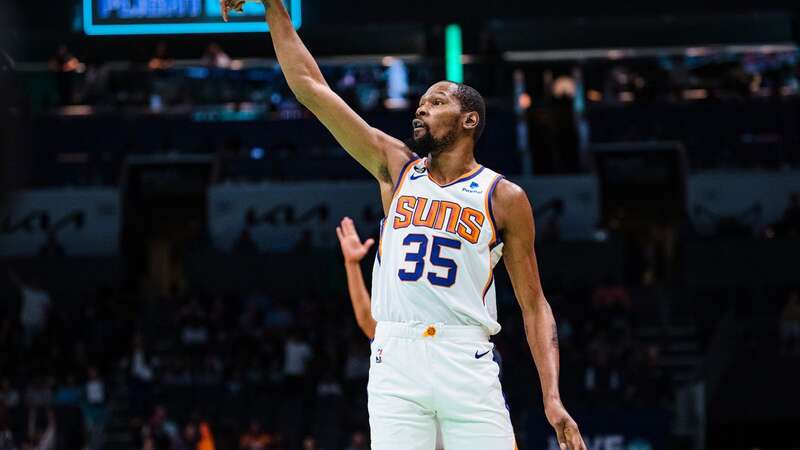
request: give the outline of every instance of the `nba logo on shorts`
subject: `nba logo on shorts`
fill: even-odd
[[[376,363],[380,363],[382,362],[382,358],[383,350],[382,348],[378,348],[376,353],[375,360]]]

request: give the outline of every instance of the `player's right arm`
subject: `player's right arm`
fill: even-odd
[[[411,152],[403,142],[371,126],[345,103],[327,84],[316,62],[295,31],[289,15],[281,0],[262,0],[266,8],[266,17],[277,58],[289,86],[299,102],[311,111],[333,135],[340,145],[378,180],[385,182],[394,182],[403,166],[411,157]],[[223,10],[227,16],[227,8],[223,4]]]
[[[374,243],[374,239],[369,239],[362,244],[352,220],[345,216],[336,230],[343,254],[350,297],[357,323],[366,336],[370,339],[374,338],[376,326],[376,322],[371,313],[371,299],[363,278],[360,264],[369,249]]]

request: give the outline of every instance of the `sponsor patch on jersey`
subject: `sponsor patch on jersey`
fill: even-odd
[[[483,192],[483,190],[482,189],[478,189],[480,186],[478,182],[472,181],[468,187],[464,187],[463,186],[462,191],[470,193],[474,193],[479,194]]]

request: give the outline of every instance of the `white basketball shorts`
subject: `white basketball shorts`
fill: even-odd
[[[379,321],[371,348],[371,358],[368,389],[368,403],[371,432],[372,450],[434,450],[437,420],[440,425],[444,450],[515,450],[515,440],[509,414],[498,377],[499,367],[492,357],[494,347],[483,328],[466,326],[408,324]]]

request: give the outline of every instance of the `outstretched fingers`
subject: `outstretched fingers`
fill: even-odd
[[[357,237],[358,237],[358,234],[353,222],[349,217],[345,217],[342,221],[342,225],[344,230],[347,235],[353,235]]]
[[[368,251],[375,242],[376,241],[372,238],[370,238],[366,240],[363,245],[365,251]]]
[[[564,428],[563,424],[556,427],[557,440],[559,445],[560,450],[569,450],[568,447],[567,440],[565,436]]]
[[[228,5],[226,0],[220,0],[220,8],[222,13],[222,17],[225,22],[229,21],[228,20]]]
[[[574,424],[567,424],[565,427],[565,436],[569,445],[570,450],[588,450],[576,425]]]
[[[345,238],[344,233],[341,227],[339,226],[336,227],[336,232],[338,239],[340,243],[344,243],[343,242]]]

